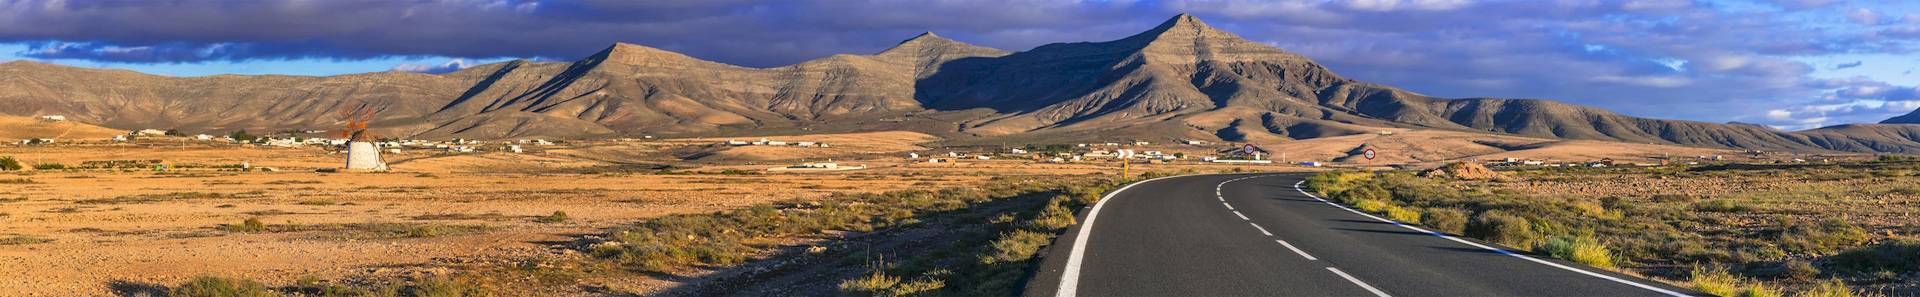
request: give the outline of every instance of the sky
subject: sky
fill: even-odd
[[[773,67],[840,53],[873,53],[926,31],[969,43],[1020,52],[1046,43],[1114,40],[1143,31],[1180,13],[1190,13],[1215,27],[1312,58],[1343,76],[1442,97],[1544,98],[1599,107],[1634,116],[1714,122],[1746,122],[1793,130],[1849,123],[1871,123],[1920,109],[1920,1],[1882,0],[1271,0],[1052,0],[822,0],[550,1],[528,0],[352,0],[154,1],[0,0],[0,61],[30,60],[85,67],[126,69],[171,76],[231,74],[329,75],[381,71],[443,72],[512,59],[567,61],[591,54],[618,41],[683,52],[699,58],[751,67]]]

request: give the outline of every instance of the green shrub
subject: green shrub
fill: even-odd
[[[1377,201],[1384,201],[1392,198],[1393,194],[1376,184],[1369,183],[1335,195],[1340,201],[1357,205],[1362,201],[1366,201],[1370,200]]]
[[[1024,261],[1033,257],[1043,247],[1051,242],[1053,235],[1049,233],[1045,233],[1026,230],[1017,230],[1000,235],[999,239],[992,242],[989,254],[980,256],[980,263],[987,264],[1006,263]]]
[[[1488,211],[1475,215],[1467,225],[1465,232],[1467,236],[1512,246],[1529,246],[1537,240],[1538,236],[1527,219],[1519,216],[1512,215],[1499,211]]]
[[[1073,212],[1062,204],[1067,201],[1065,196],[1061,196],[1041,211],[1038,216],[1025,223],[1028,228],[1041,231],[1056,231],[1069,227],[1076,222]]]
[[[841,291],[851,293],[863,295],[876,296],[886,295],[894,287],[900,283],[900,278],[888,275],[883,271],[876,269],[867,276],[843,281],[838,285]]]
[[[57,163],[42,163],[33,165],[33,168],[37,170],[63,170],[68,168],[66,165]]]
[[[22,164],[17,160],[10,156],[0,157],[0,171],[15,171],[23,169]]]
[[[1781,297],[1785,295],[1778,289],[1772,286],[1760,283],[1756,283],[1751,285],[1739,294],[1740,297]]]
[[[1696,210],[1712,212],[1746,212],[1754,209],[1749,206],[1737,203],[1731,200],[1725,199],[1716,199],[1695,203],[1694,207]]]
[[[1425,225],[1436,231],[1457,234],[1461,234],[1464,230],[1468,220],[1468,216],[1465,211],[1452,209],[1440,208],[1427,208],[1422,211],[1420,218],[1420,222]]]
[[[1560,236],[1550,240],[1535,248],[1536,252],[1555,258],[1568,260],[1599,268],[1613,268],[1615,265],[1612,254],[1607,247],[1591,237]]]
[[[1811,280],[1819,275],[1821,271],[1809,262],[1802,260],[1790,260],[1783,263],[1784,272],[1783,276],[1789,279],[1805,281]]]
[[[1898,240],[1892,240],[1873,245],[1861,247],[1848,250],[1832,257],[1834,266],[1843,270],[1866,273],[1890,272],[1897,273],[1908,273],[1920,271],[1920,241]]]
[[[1668,203],[1680,203],[1687,204],[1694,203],[1699,200],[1697,197],[1689,195],[1677,194],[1660,194],[1652,196],[1651,200],[1655,202]]]
[[[1811,223],[1799,220],[1789,220],[1783,223],[1784,229],[1780,235],[1779,242],[1787,251],[1810,254],[1829,254],[1838,252],[1840,249],[1860,244],[1869,239],[1869,234],[1863,229],[1840,219],[1829,219],[1816,223]]]
[[[1856,293],[1851,289],[1842,281],[1838,279],[1830,279],[1826,281],[1818,282],[1806,290],[1795,293],[1793,296],[1798,297],[1851,297],[1865,295]]]
[[[1705,267],[1695,266],[1691,273],[1690,284],[1692,289],[1714,296],[1723,296],[1727,297],[1736,296],[1740,291],[1740,280],[1735,276],[1728,273],[1725,268],[1718,266],[1707,266]]]
[[[7,236],[0,236],[0,245],[11,245],[32,244],[49,242],[53,241],[51,239],[22,235],[9,235]],[[4,217],[4,215],[0,215],[0,217]]]
[[[1383,201],[1378,199],[1350,199],[1351,204],[1353,204],[1356,209],[1371,213],[1379,213],[1384,212],[1387,208],[1392,206]]]
[[[230,232],[255,233],[265,232],[269,231],[268,226],[257,218],[249,218],[238,224],[231,224],[223,225],[220,229]]]
[[[546,216],[542,216],[535,218],[535,222],[546,223],[556,223],[565,222],[569,220],[570,218],[566,212],[560,211],[555,211],[551,214]]]
[[[408,296],[423,297],[475,297],[494,296],[490,289],[479,283],[468,279],[460,279],[449,277],[430,277],[418,281],[405,287],[402,291]]]
[[[1417,210],[1408,208],[1393,206],[1387,206],[1385,212],[1389,219],[1410,224],[1417,224],[1421,223],[1422,214]]]
[[[219,277],[201,276],[168,291],[168,295],[172,297],[264,297],[278,296],[265,286],[257,282],[249,280],[239,280]]]

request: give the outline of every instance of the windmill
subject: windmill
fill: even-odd
[[[345,106],[338,112],[345,124],[339,135],[348,140],[346,169],[350,172],[358,171],[363,172],[386,171],[388,167],[379,154],[379,147],[375,144],[376,139],[368,129],[368,123],[373,119],[375,110],[363,102]]]

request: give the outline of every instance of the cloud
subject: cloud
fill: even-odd
[[[1848,19],[1861,24],[1872,25],[1879,24],[1884,16],[1876,11],[1866,8],[1857,8],[1848,12],[1846,16]]]
[[[1773,0],[1771,2],[1784,8],[1797,9],[1804,9],[1825,7],[1840,2],[1837,0]]]
[[[410,63],[397,65],[391,70],[395,71],[437,74],[448,73],[477,66],[463,59],[453,59],[444,63],[436,65],[422,64],[414,64]]]
[[[1715,1],[1599,0],[1196,0],[1137,1],[973,0],[831,1],[713,0],[702,1],[538,0],[345,1],[89,1],[19,0],[0,3],[0,43],[29,44],[20,57],[144,63],[183,63],[311,58],[349,60],[389,57],[444,57],[462,59],[460,64],[395,65],[400,71],[447,71],[494,58],[548,58],[570,61],[617,42],[630,42],[686,53],[695,57],[751,67],[781,66],[838,53],[874,53],[925,30],[979,45],[1018,51],[1053,42],[1107,41],[1138,33],[1177,13],[1187,12],[1241,36],[1313,58],[1341,75],[1445,97],[1548,98],[1611,109],[1630,115],[1715,121],[1768,118],[1771,111],[1854,100],[1896,100],[1896,93],[1870,93],[1866,82],[1828,82],[1810,77],[1817,67],[1795,59],[1845,54],[1911,54],[1920,39],[1920,16],[1893,16],[1869,9],[1862,11],[1827,0],[1772,0],[1781,10],[1733,10]],[[1875,26],[1859,26],[1849,16],[1870,17]]]
[[[1863,65],[1865,61],[1854,61],[1856,62],[1845,63],[1841,63],[1834,66],[1833,69],[1837,70],[1842,69],[1846,69],[1858,67]]]

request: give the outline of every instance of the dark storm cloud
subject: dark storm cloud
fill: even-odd
[[[359,59],[387,56],[514,57],[571,58],[589,54],[619,40],[685,52],[708,59],[752,66],[777,66],[835,53],[876,51],[922,31],[938,30],[949,35],[997,35],[1020,41],[1018,34],[1059,37],[1057,32],[1097,28],[1118,21],[1144,21],[1165,16],[1142,17],[1130,2],[1085,3],[1050,1],[578,1],[52,1],[0,1],[0,42],[58,44],[44,48],[76,47],[71,51],[29,52],[24,56],[128,62],[191,62],[195,61],[312,58]],[[993,45],[1032,46],[1034,42],[1019,41]],[[205,53],[206,48],[225,47],[239,50]],[[124,53],[118,49],[140,49],[141,53]]]

